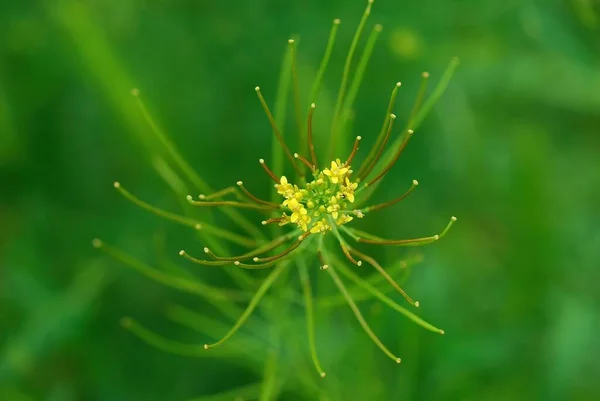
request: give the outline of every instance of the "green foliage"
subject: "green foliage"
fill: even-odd
[[[357,46],[369,49],[368,31],[377,22],[384,26],[367,64],[358,49],[353,67],[365,65],[359,81],[347,80],[348,103],[336,104],[346,54],[365,2],[156,2],[133,0],[24,2],[2,2],[0,6],[0,400],[226,400],[230,399],[417,400],[585,400],[599,398],[597,347],[592,337],[599,327],[598,268],[600,264],[598,130],[600,124],[598,6],[590,1],[546,2],[376,2]],[[409,124],[423,69],[431,74],[421,110],[432,112],[428,120],[415,113],[411,143],[371,200],[382,203],[405,191],[413,178],[421,182],[408,199],[363,221],[360,228],[386,238],[407,238],[437,232],[454,213],[462,219],[445,239],[419,251],[372,248],[387,271],[421,301],[420,314],[446,330],[445,337],[429,333],[379,301],[404,302],[370,266],[336,268],[369,325],[403,361],[394,365],[369,341],[328,276],[314,265],[306,265],[313,295],[314,346],[306,330],[303,288],[291,272],[283,272],[243,328],[222,346],[205,352],[203,344],[219,340],[233,325],[269,272],[247,272],[230,268],[193,266],[176,255],[182,248],[199,255],[205,245],[222,254],[247,252],[245,245],[213,237],[259,227],[260,214],[244,214],[250,223],[190,208],[183,196],[209,192],[242,179],[262,199],[271,191],[256,159],[271,157],[271,129],[252,88],[259,84],[286,138],[297,138],[294,79],[300,83],[302,105],[315,101],[314,136],[319,149],[328,147],[334,110],[341,114],[340,138],[362,135],[362,157],[379,136],[393,84],[402,80],[394,107],[397,132]],[[163,221],[125,201],[111,185],[116,180],[150,204],[186,216],[180,222]],[[316,97],[310,94],[335,16],[342,20]],[[118,264],[89,245],[98,236],[136,258]],[[453,55],[462,63],[436,105],[438,81],[445,87],[444,69]],[[128,91],[137,86],[156,127],[153,131]],[[296,38],[298,71],[286,75],[292,55],[282,61],[290,37]],[[314,347],[327,376],[321,380],[311,363],[310,348]],[[194,221],[216,229],[210,236],[181,225]],[[191,358],[159,351],[166,349],[199,357]],[[365,283],[381,294],[374,301]],[[398,134],[390,139],[390,146],[404,140]]]

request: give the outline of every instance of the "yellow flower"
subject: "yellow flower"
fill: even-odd
[[[349,169],[348,167],[342,167],[342,164],[338,158],[336,161],[331,161],[331,169],[323,169],[323,174],[329,177],[331,183],[336,184],[344,179],[345,175],[348,173]]]
[[[357,188],[358,187],[358,183],[352,183],[348,177],[346,177],[345,180],[345,185],[341,185],[341,194],[352,203],[354,203],[355,199],[354,192]]]
[[[333,195],[330,200],[329,206],[327,208],[327,212],[330,213],[333,218],[336,219],[338,218],[338,212],[340,208],[340,206],[337,202],[337,198]]]
[[[353,217],[350,216],[345,214],[342,214],[338,220],[336,222],[337,225],[342,225],[347,223],[353,220]]]
[[[294,193],[294,187],[290,184],[288,182],[287,178],[283,175],[280,180],[280,184],[275,184],[275,188],[277,189],[278,194],[282,195],[287,198],[292,196]]]

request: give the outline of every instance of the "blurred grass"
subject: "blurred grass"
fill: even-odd
[[[432,115],[423,124],[376,197],[389,200],[416,177],[421,185],[403,204],[362,223],[385,238],[436,233],[454,213],[460,220],[445,240],[423,249],[424,263],[414,266],[406,286],[421,301],[420,316],[446,330],[445,337],[432,335],[378,302],[366,301],[359,304],[375,330],[404,360],[396,367],[371,344],[346,308],[317,310],[317,347],[328,378],[317,379],[309,364],[303,312],[293,301],[287,314],[277,311],[278,300],[300,295],[296,287],[274,291],[264,311],[227,346],[242,351],[249,340],[258,351],[221,358],[190,359],[160,352],[132,336],[118,324],[122,316],[131,316],[167,338],[200,345],[223,334],[230,322],[209,303],[158,285],[102,256],[89,245],[97,235],[152,265],[170,268],[180,248],[200,251],[204,244],[187,229],[153,218],[122,199],[111,186],[116,179],[144,200],[180,212],[181,203],[155,169],[157,159],[180,175],[170,156],[149,130],[128,91],[139,86],[151,111],[186,159],[212,188],[224,187],[242,179],[264,196],[270,190],[255,160],[270,156],[270,129],[252,88],[259,84],[266,98],[275,99],[279,72],[289,36],[298,39],[299,82],[313,82],[334,16],[343,20],[315,115],[317,142],[325,145],[345,55],[365,3],[361,1],[253,2],[27,0],[0,3],[0,400],[182,400],[223,393],[221,400],[259,395],[273,331],[289,333],[274,372],[274,391],[280,399],[449,400],[586,400],[600,398],[597,380],[599,347],[593,336],[600,328],[600,236],[597,228],[600,221],[600,50],[597,0],[483,2],[430,0],[401,4],[388,0],[376,0],[370,22],[384,25],[355,103],[353,130],[371,144],[379,130],[393,83],[402,80],[397,109],[400,120],[407,118],[424,69],[435,83],[453,55],[461,58],[461,66]],[[198,314],[200,333],[169,321],[175,302]],[[222,272],[197,269],[190,272],[209,284],[232,289],[234,283]],[[409,253],[385,248],[376,255],[390,265]],[[330,283],[323,281],[313,287],[320,296],[336,295]],[[212,217],[219,226],[235,229],[221,214]],[[157,237],[165,238],[162,248],[155,246]]]

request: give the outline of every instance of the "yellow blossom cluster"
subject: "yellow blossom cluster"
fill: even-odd
[[[306,184],[305,188],[300,188],[296,185],[290,184],[285,176],[281,176],[280,183],[275,185],[276,190],[284,199],[282,206],[290,211],[291,216],[284,212],[280,220],[280,225],[294,223],[305,232],[318,233],[325,233],[332,229],[332,224],[343,225],[354,219],[349,213],[362,217],[361,211],[348,210],[350,204],[355,202],[355,194],[358,184],[351,181],[350,176],[352,172],[349,166],[337,159],[332,161],[330,167],[313,173],[313,181]]]

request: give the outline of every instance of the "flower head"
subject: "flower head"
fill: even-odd
[[[194,199],[191,195],[186,198],[191,205],[203,208],[221,208],[242,230],[235,233],[162,210],[139,200],[116,183],[115,186],[121,194],[140,206],[158,215],[188,226],[207,234],[204,238],[217,253],[205,246],[206,259],[196,258],[183,251],[179,254],[193,263],[210,266],[231,266],[236,269],[271,269],[271,272],[256,292],[247,309],[229,332],[217,342],[205,345],[206,350],[222,344],[239,329],[283,270],[292,264],[298,266],[305,291],[305,299],[310,300],[312,296],[305,266],[318,266],[329,274],[367,334],[384,353],[396,362],[400,362],[400,358],[390,352],[369,327],[337,272],[362,286],[362,282],[345,264],[339,254],[344,256],[349,263],[360,266],[365,262],[374,269],[413,306],[419,306],[375,259],[355,247],[364,244],[392,246],[414,246],[431,244],[444,236],[456,220],[453,216],[440,234],[411,239],[384,239],[353,227],[356,218],[362,219],[379,210],[393,206],[406,198],[418,185],[416,179],[404,193],[394,199],[371,205],[367,203],[401,155],[417,127],[447,83],[447,79],[442,81],[428,102],[428,107],[421,107],[428,73],[422,75],[423,83],[414,106],[396,140],[391,141],[396,116],[392,113],[400,83],[394,86],[382,126],[373,146],[360,163],[356,163],[361,137],[356,137],[351,153],[343,160],[333,157],[348,130],[347,121],[354,100],[347,92],[355,45],[350,50],[343,75],[342,86],[332,116],[329,148],[319,153],[314,144],[312,120],[316,105],[311,103],[304,121],[295,64],[291,65],[298,133],[301,140],[301,152],[292,154],[258,86],[254,89],[266,115],[282,158],[286,156],[294,171],[293,176],[277,175],[283,172],[283,166],[277,165],[272,171],[263,158],[259,160],[262,168],[274,184],[273,198],[265,200],[251,193],[240,180],[234,186]],[[307,305],[309,336],[313,361],[321,376],[325,375],[317,358],[312,329],[312,306]],[[263,226],[275,225],[271,231],[256,225],[236,209],[252,210],[264,214]],[[248,252],[235,256],[216,255],[227,250],[220,244],[224,241],[251,248]],[[150,277],[187,291],[194,287],[175,279],[166,279],[163,272],[150,274],[144,270]],[[396,303],[395,308],[428,330],[443,334],[443,331],[425,322]],[[360,36],[373,1],[369,1],[354,40]],[[364,285],[365,290],[375,297],[385,300],[385,295],[374,286]],[[331,32],[328,50],[332,47],[339,22],[336,18]],[[311,101],[316,99],[320,82],[318,77],[310,97]],[[115,251],[98,240],[94,245],[116,255]],[[363,71],[358,70],[352,79],[352,85],[361,80]],[[289,40],[292,61],[296,60],[294,40]],[[371,34],[374,39],[382,29],[377,24]],[[456,66],[453,60],[445,77],[449,77]],[[326,68],[330,49],[322,62],[322,69]],[[322,169],[318,155],[327,161]],[[267,239],[270,232],[278,233],[273,239]],[[363,57],[368,57],[369,51],[365,50]],[[351,165],[358,166],[355,174]],[[134,95],[138,100],[139,92],[135,91]],[[147,112],[139,101],[145,116]]]

